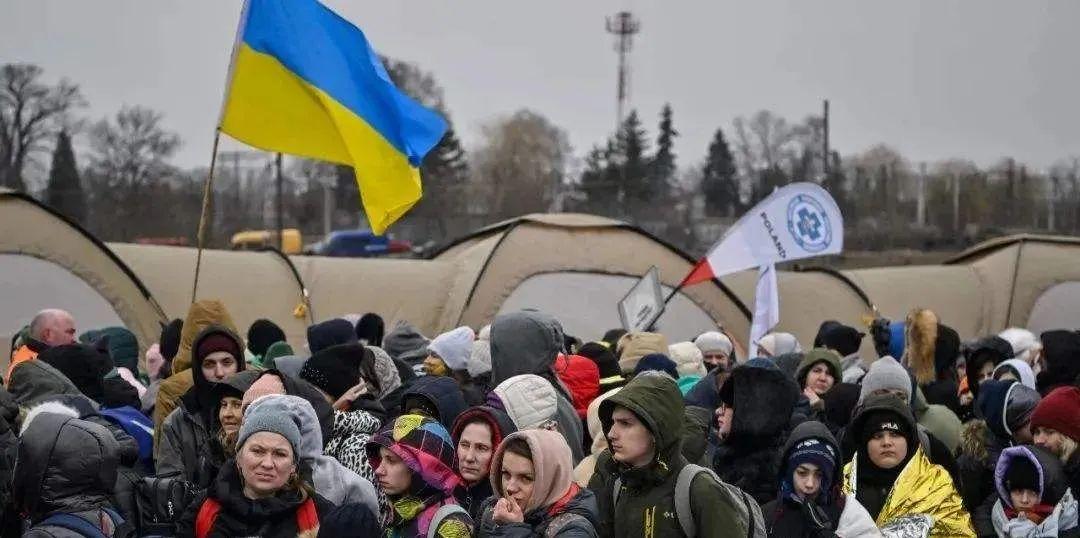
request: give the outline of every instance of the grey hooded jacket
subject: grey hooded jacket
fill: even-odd
[[[554,363],[564,344],[563,330],[558,321],[549,315],[535,311],[522,311],[497,316],[491,326],[492,386],[497,386],[508,378],[521,374],[536,374],[548,380],[555,388],[558,394],[558,407],[556,415],[559,430],[564,436],[571,449],[575,466],[584,458],[583,433],[582,423],[575,410],[569,390],[563,385],[553,369]]]
[[[299,428],[301,435],[301,445],[299,449],[299,458],[303,475],[307,477],[317,493],[336,506],[344,504],[363,504],[377,514],[379,509],[376,491],[371,482],[341,464],[338,460],[323,454],[323,441],[321,427],[315,410],[307,400],[296,396],[282,395],[268,395],[255,400],[245,412],[245,417],[255,409],[265,407],[275,414],[284,414],[290,416]]]

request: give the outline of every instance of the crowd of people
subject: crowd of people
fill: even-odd
[[[35,314],[14,341],[0,396],[0,536],[73,537],[183,536],[188,537],[624,537],[1080,537],[1076,493],[1080,483],[1080,331],[1056,330],[1037,335],[1018,327],[966,343],[931,310],[916,309],[900,320],[877,320],[866,330],[825,320],[811,346],[786,333],[771,333],[757,342],[758,356],[749,357],[723,328],[674,344],[661,333],[614,330],[589,343],[566,334],[555,317],[534,310],[500,314],[487,327],[459,327],[429,339],[406,321],[388,328],[377,314],[352,315],[311,325],[305,342],[290,341],[273,321],[257,320],[242,337],[224,303],[204,299],[167,325],[143,355],[133,333],[119,326],[79,332],[71,314],[59,309]]]

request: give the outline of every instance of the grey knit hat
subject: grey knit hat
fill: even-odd
[[[907,395],[905,401],[911,400],[912,380],[907,370],[891,356],[885,356],[874,362],[862,380],[862,385],[859,400],[860,404],[869,395],[878,390],[898,390],[903,392]]]
[[[289,442],[293,450],[294,459],[299,459],[301,443],[301,434],[296,424],[288,414],[273,411],[272,406],[253,406],[249,407],[249,412],[245,414],[241,428],[239,432],[236,445],[238,452],[250,436],[259,432],[271,432],[279,434]]]

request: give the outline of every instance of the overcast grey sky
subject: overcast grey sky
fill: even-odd
[[[496,0],[329,0],[328,4],[362,28],[381,53],[414,62],[433,73],[445,91],[452,118],[469,146],[477,140],[479,123],[522,107],[533,108],[567,130],[578,156],[610,133],[614,122],[615,53],[604,29],[604,16],[631,7],[643,26],[633,50],[632,106],[639,109],[652,132],[662,103],[671,101],[680,138],[675,146],[681,167],[700,160],[716,127],[730,128],[733,118],[767,107],[795,121],[820,110],[822,97],[832,100],[833,146],[848,155],[884,141],[915,161],[961,156],[986,165],[1007,154],[1040,167],[1080,150],[1080,1],[925,1],[903,0],[770,1],[550,0],[543,2]],[[91,105],[86,115],[96,118],[115,112],[123,104],[140,104],[164,111],[167,124],[185,139],[177,165],[206,165],[240,6],[239,0],[123,1],[0,0],[0,62],[19,61],[39,63],[51,80],[63,75],[80,84]]]

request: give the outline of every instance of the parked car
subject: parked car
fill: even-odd
[[[393,239],[386,235],[376,235],[369,231],[361,230],[344,230],[332,232],[321,241],[310,246],[306,252],[313,255],[337,257],[374,257],[400,253],[412,253],[412,248],[411,242]]]

